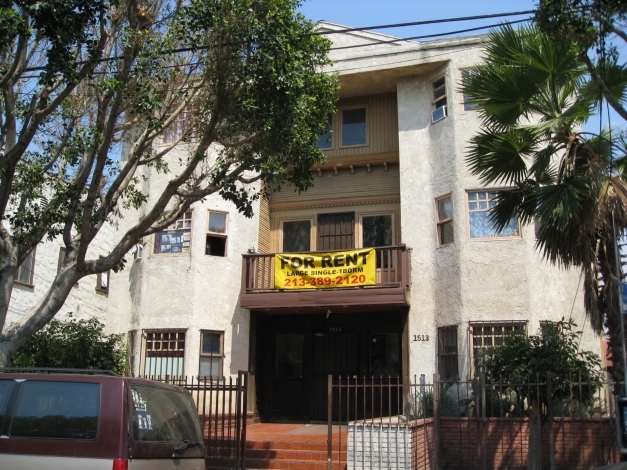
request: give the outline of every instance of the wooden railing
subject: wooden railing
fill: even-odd
[[[377,265],[377,272],[376,285],[364,288],[399,287],[409,288],[409,278],[408,251],[405,245],[396,245],[394,246],[376,247]],[[265,254],[243,254],[242,281],[242,293],[270,291],[275,291],[274,278],[275,252]]]

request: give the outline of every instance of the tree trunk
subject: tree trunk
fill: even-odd
[[[540,408],[541,404],[536,397],[530,397],[531,406],[529,420],[528,460],[527,465],[527,470],[541,470],[542,466],[542,433],[543,427]]]
[[[3,331],[8,311],[14,283],[14,279],[17,269],[17,248],[12,244],[10,235],[0,226],[0,332]]]

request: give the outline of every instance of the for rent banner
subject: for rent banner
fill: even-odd
[[[337,252],[309,254],[294,254],[284,253],[275,255],[275,289],[332,288],[352,287],[368,285],[374,285],[376,281],[376,253],[374,248]]]

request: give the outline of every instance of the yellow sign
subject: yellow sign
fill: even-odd
[[[376,251],[372,248],[340,252],[295,254],[284,253],[275,255],[275,289],[300,289],[353,287],[376,284]]]

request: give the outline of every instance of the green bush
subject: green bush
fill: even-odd
[[[127,368],[126,361],[126,348],[123,334],[104,335],[104,325],[94,318],[87,320],[76,320],[71,318],[66,323],[54,319],[43,329],[25,341],[15,353],[9,365],[11,367],[40,367],[63,368],[96,369],[111,370],[122,375]]]

